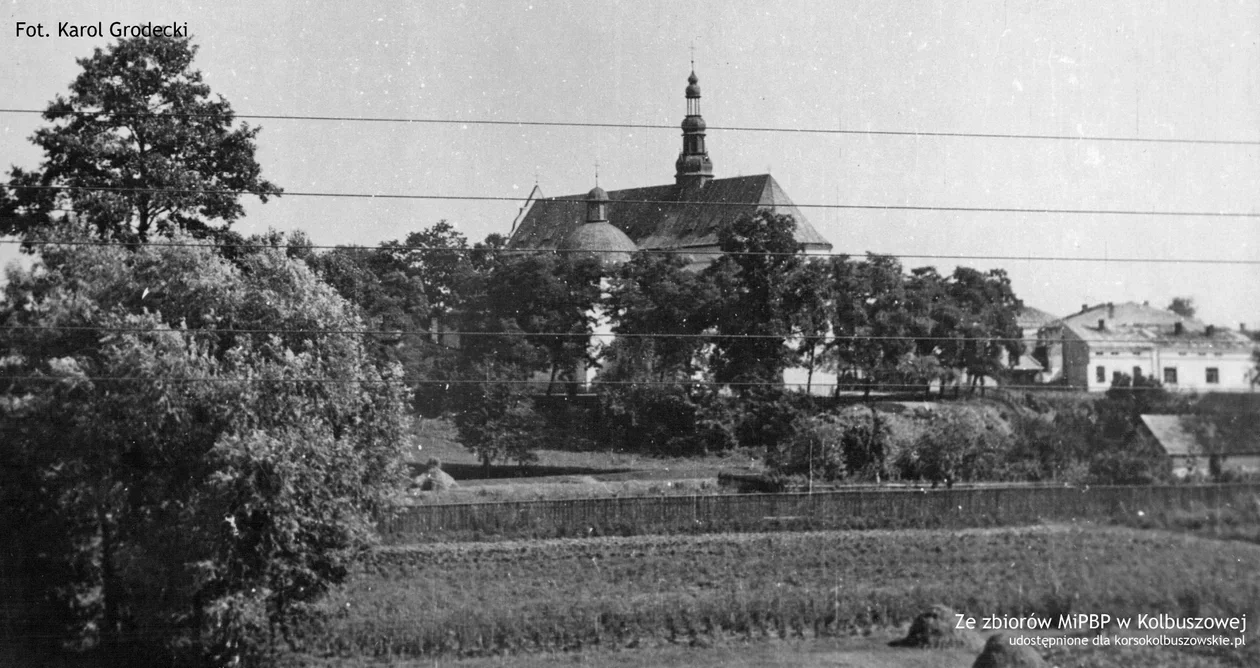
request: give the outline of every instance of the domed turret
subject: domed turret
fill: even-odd
[[[620,264],[629,261],[631,254],[637,250],[636,244],[623,232],[608,221],[608,207],[610,199],[605,191],[597,186],[588,193],[586,222],[573,229],[559,246],[561,250],[574,252],[579,255],[588,252],[596,257],[603,265]]]
[[[586,222],[608,221],[607,209],[607,205],[610,200],[606,192],[601,188],[597,186],[588,192],[587,201],[587,209]]]

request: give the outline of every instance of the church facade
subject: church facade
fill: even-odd
[[[675,165],[674,183],[604,192],[598,187],[587,193],[534,200],[509,238],[509,249],[581,250],[620,256],[631,250],[695,251],[701,264],[707,264],[709,257],[718,251],[718,232],[725,224],[763,210],[792,216],[796,222],[796,238],[807,253],[826,253],[833,246],[821,236],[770,174],[714,179],[713,164],[706,147],[706,125],[700,111],[700,86],[693,70],[686,85],[686,115],[681,124],[683,143]]]

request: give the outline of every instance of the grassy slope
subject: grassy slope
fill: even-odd
[[[313,654],[408,657],[620,648],[633,643],[656,651],[679,644],[843,636],[866,629],[902,625],[931,603],[941,602],[974,614],[1057,614],[1069,612],[1212,614],[1260,613],[1260,547],[1167,533],[1088,525],[964,531],[888,531],[647,537],[435,545],[382,550],[368,570],[326,603],[336,617],[310,639]]]

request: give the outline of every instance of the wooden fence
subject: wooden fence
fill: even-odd
[[[634,534],[823,529],[986,526],[1034,522],[1040,520],[1105,519],[1125,515],[1133,517],[1195,507],[1220,508],[1260,502],[1260,483],[1205,485],[1062,487],[1009,487],[1003,488],[854,490],[808,493],[612,498],[493,503],[410,506],[379,525],[386,543],[497,536],[546,537]]]

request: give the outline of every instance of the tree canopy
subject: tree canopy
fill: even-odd
[[[792,303],[787,294],[790,276],[800,267],[802,247],[795,239],[796,221],[790,216],[761,211],[754,216],[745,216],[719,229],[718,242],[723,253],[705,270],[720,294],[716,303],[714,321],[719,336],[715,341],[710,363],[715,380],[722,383],[746,384],[782,381],[782,373],[791,355],[785,344],[792,331],[793,315],[789,310]]]
[[[65,96],[56,96],[42,115],[52,125],[39,129],[30,139],[44,151],[44,160],[38,171],[12,167],[8,189],[0,205],[0,233],[22,235],[49,222],[60,211],[69,210],[99,236],[144,241],[152,235],[183,230],[201,237],[223,232],[244,213],[239,194],[250,193],[265,201],[283,191],[262,177],[255,155],[258,128],[243,124],[234,128],[234,111],[222,96],[214,96],[192,64],[197,48],[188,38],[154,36],[123,39],[78,61],[82,69]]]
[[[1197,308],[1194,301],[1193,297],[1185,296],[1179,296],[1173,298],[1166,309],[1186,318],[1194,318],[1197,312]]]
[[[351,558],[372,540],[374,519],[402,483],[401,449],[406,441],[405,391],[396,368],[378,368],[355,331],[363,326],[355,311],[306,267],[277,248],[263,248],[230,262],[209,247],[148,244],[132,251],[123,246],[82,244],[83,236],[48,237],[32,270],[11,269],[0,306],[0,427],[6,438],[0,453],[0,496],[6,508],[0,527],[27,581],[44,614],[31,616],[29,634],[50,634],[88,645],[171,641],[158,649],[178,655],[189,651],[223,664],[259,649],[249,644],[280,628],[308,602],[346,576]]]

